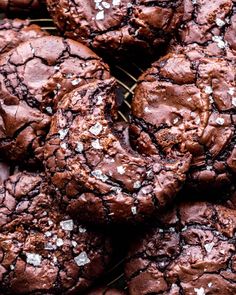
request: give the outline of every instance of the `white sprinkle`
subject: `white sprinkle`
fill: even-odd
[[[63,140],[66,136],[69,130],[70,129],[65,129],[63,130],[64,129],[58,131],[60,139]]]
[[[147,107],[145,107],[144,110],[146,113],[151,113],[152,111]]]
[[[103,10],[99,11],[96,15],[96,20],[103,20],[104,18],[104,11]]]
[[[219,117],[216,119],[216,123],[219,125],[223,125],[225,121],[224,120],[224,119]]]
[[[79,232],[81,233],[85,233],[87,231],[86,228],[81,227],[83,226],[79,226]]]
[[[177,117],[173,120],[173,124],[177,124],[179,120],[179,118]]]
[[[230,87],[228,91],[226,92],[232,96],[233,94],[234,96],[235,88],[234,87]]]
[[[125,168],[122,166],[118,166],[117,169],[118,173],[122,175],[125,173]]]
[[[103,1],[102,4],[105,9],[109,9],[110,8],[110,4],[107,2]]]
[[[59,70],[60,69],[60,65],[58,65],[54,66],[55,71],[56,70]]]
[[[194,288],[194,292],[195,291],[197,295],[205,295],[205,291],[203,287],[199,288],[198,290],[198,288]]]
[[[211,86],[206,86],[204,91],[205,91],[206,94],[212,94],[213,92],[213,90]]]
[[[75,150],[76,152],[81,153],[82,153],[83,149],[84,149],[83,144],[82,142],[77,142],[77,144]]]
[[[137,182],[134,182],[133,188],[136,189],[140,188],[141,186],[141,182],[139,181],[135,181]]]
[[[89,131],[93,134],[95,135],[99,135],[103,128],[103,127],[98,121],[94,126],[90,127]]]
[[[14,265],[10,265],[10,269],[13,270],[15,269],[15,266]]]
[[[113,0],[112,3],[115,7],[116,6],[120,5],[120,0]]]
[[[33,253],[26,253],[27,260],[26,260],[28,264],[30,264],[34,266],[39,266],[41,263],[42,258],[41,255]]]
[[[93,176],[98,179],[102,181],[102,182],[106,182],[108,179],[108,177],[107,176],[103,174],[101,170],[95,170],[91,172],[92,176]]]
[[[204,245],[204,247],[209,254],[212,250],[214,246],[214,242],[210,242],[212,243],[208,243]]]
[[[137,210],[136,206],[132,206],[131,209],[132,214],[135,215],[137,214]]]
[[[100,144],[99,139],[97,139],[93,141],[92,142],[91,144],[93,148],[98,150],[103,148],[102,147]]]
[[[225,25],[225,22],[222,20],[218,18],[216,18],[216,22],[217,26],[221,27]]]
[[[61,220],[60,225],[63,230],[69,231],[72,231],[74,226],[74,223],[72,219],[68,220],[62,221]]]
[[[217,45],[220,49],[224,49],[227,45],[227,42],[224,42],[222,37],[220,36],[214,36],[213,35],[212,40],[217,43]]]
[[[188,229],[186,225],[185,227],[183,227],[181,231],[182,231],[182,232],[187,230]]]
[[[46,107],[46,111],[50,114],[54,113],[53,112],[52,108],[50,107]]]
[[[81,79],[77,78],[79,79],[72,80],[71,83],[74,87],[75,86],[78,85],[81,81]]]
[[[76,241],[72,241],[71,243],[73,247],[76,247],[78,245]]]
[[[192,97],[190,97],[186,100],[190,102],[192,99]]]
[[[232,105],[236,107],[236,97],[233,97],[232,100]]]
[[[67,144],[66,143],[62,143],[61,145],[60,143],[61,148],[66,149],[67,149]]]
[[[91,262],[90,261],[90,260],[87,255],[85,251],[82,252],[77,256],[74,258],[75,261],[78,266],[83,266]]]
[[[49,231],[45,232],[45,234],[46,237],[51,237],[52,235],[53,234]]]
[[[208,166],[210,165],[206,166],[206,168],[209,172],[210,171],[212,170],[212,166]]]
[[[212,282],[211,282],[209,283],[208,284],[209,289],[212,285]]]
[[[56,245],[59,247],[63,245],[64,243],[62,239],[60,238],[59,237],[56,241]]]
[[[97,98],[97,105],[101,105],[103,102],[103,97],[99,95]]]

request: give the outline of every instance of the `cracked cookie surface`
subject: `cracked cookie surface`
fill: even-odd
[[[132,104],[132,111],[135,125],[130,129],[134,136],[134,141],[141,151],[148,154],[158,153],[160,149],[166,151],[173,149],[177,149],[182,152],[189,151],[193,156],[191,167],[187,181],[188,186],[197,190],[230,188],[235,182],[236,166],[236,123],[235,66],[232,62],[222,57],[209,57],[204,50],[198,46],[189,45],[176,53],[170,53],[153,64],[139,79]]]
[[[57,191],[60,202],[66,204],[67,210],[81,220],[92,223],[131,222],[137,222],[153,215],[156,210],[165,206],[172,200],[181,187],[185,179],[185,174],[189,167],[190,155],[179,156],[178,153],[171,153],[164,158],[157,154],[152,157],[142,157],[130,148],[127,130],[119,130],[114,128],[114,124],[117,118],[117,113],[115,101],[115,81],[111,79],[96,83],[92,83],[79,87],[68,94],[59,102],[57,111],[53,118],[44,149],[45,164],[47,173],[52,185]]]
[[[45,1],[43,0],[1,0],[0,3],[0,10],[3,11],[8,14],[11,13],[22,13],[27,14],[38,9],[41,9]]]
[[[48,9],[55,23],[58,27],[66,36],[84,43],[93,48],[105,52],[106,56],[110,51],[118,56],[120,52],[129,51],[134,55],[137,49],[146,53],[154,53],[157,47],[167,42],[179,24],[183,14],[183,0],[173,1],[169,0],[165,1],[156,1],[138,0],[134,1],[124,0],[109,0],[105,1],[79,0],[74,1],[68,0],[47,0]]]
[[[47,32],[42,30],[39,26],[31,24],[28,20],[24,20],[16,19],[12,20],[8,19],[3,19],[5,20],[0,21],[0,54],[4,53],[14,48],[21,43],[30,40],[44,36],[48,35],[48,33]]]
[[[80,294],[91,285],[93,281],[103,273],[110,260],[112,251],[110,239],[105,235],[85,227],[79,224],[69,216],[61,212],[53,199],[53,196],[48,194],[46,190],[44,175],[29,173],[16,173],[8,179],[7,179],[0,188],[0,294]]]
[[[144,235],[138,237],[131,247],[127,260],[125,271],[129,288],[130,295],[160,294],[165,295],[206,295],[215,294],[233,295],[236,291],[236,285],[235,264],[236,260],[235,241],[235,231],[236,211],[225,207],[221,205],[216,205],[205,202],[197,202],[195,203],[183,203],[163,215],[159,225]]]
[[[56,103],[65,93],[70,91],[74,88],[89,82],[110,77],[108,67],[102,62],[100,58],[89,49],[83,45],[74,41],[65,39],[58,37],[48,36],[35,39],[21,44],[1,57],[0,62],[0,81],[1,85],[0,92],[0,152],[12,161],[34,161],[36,157],[40,159],[41,146],[50,123],[50,118]]]
[[[189,0],[185,0],[184,3],[185,9],[183,20],[178,33],[177,42],[171,49],[176,50],[176,44],[183,46],[195,43],[201,46],[204,46],[207,54],[214,56],[220,56],[224,55],[231,59],[235,60],[236,46],[235,40],[236,32],[236,2],[231,0],[218,0],[211,2],[204,0],[193,1]]]

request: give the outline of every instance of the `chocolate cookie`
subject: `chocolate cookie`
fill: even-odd
[[[105,288],[106,287],[102,288],[95,289],[92,291],[87,293],[87,295],[124,295],[126,294],[122,291],[117,289]]]
[[[39,9],[42,9],[43,5],[46,2],[43,0],[1,0],[0,3],[0,11],[3,11],[8,14],[11,13],[21,13],[28,14],[33,11],[35,11]]]
[[[39,26],[31,24],[31,26],[29,20],[22,20],[16,19],[12,20],[8,19],[4,19],[4,20],[0,22],[0,54],[1,54],[10,50],[18,45],[23,42],[44,36],[48,35],[48,33],[47,32],[42,30]]]
[[[236,277],[235,273],[236,267],[235,233],[236,229],[236,211],[225,207],[204,202],[198,202],[196,203],[184,203],[163,216],[162,223],[135,241],[132,246],[128,257],[125,271],[127,278],[130,295],[160,294],[165,295],[206,295],[211,294],[218,295],[234,295],[236,292]]]
[[[111,242],[107,236],[80,225],[70,217],[61,212],[53,199],[47,192],[44,183],[45,179],[44,175],[25,173],[18,173],[9,178],[0,189],[0,279],[0,294],[81,294],[98,277],[103,273],[111,257]]]
[[[152,157],[142,157],[130,148],[127,130],[118,131],[112,126],[118,117],[115,104],[115,81],[110,79],[96,83],[92,83],[79,87],[68,94],[59,102],[57,112],[52,118],[51,126],[44,149],[45,165],[52,186],[57,189],[60,202],[66,204],[67,210],[77,218],[84,221],[94,223],[128,222],[137,222],[151,216],[158,209],[163,207],[172,200],[181,187],[185,179],[185,174],[189,167],[190,155],[180,156],[176,153],[171,153],[163,159],[159,154]]]
[[[107,55],[114,55],[118,56],[125,51],[129,51],[133,57],[138,51],[142,51],[146,54],[151,53],[156,53],[156,49],[168,41],[180,22],[183,14],[183,0],[171,1],[146,1],[142,0],[134,1],[125,0],[89,1],[84,1],[47,0],[48,9],[55,23],[62,32],[66,36],[84,43],[93,48],[102,51]]]
[[[194,1],[186,0],[184,1],[185,7],[185,11],[183,21],[178,33],[178,43],[183,46],[195,43],[205,47],[208,54],[215,56],[216,55],[225,55],[235,59],[236,47],[236,13],[235,15],[236,7],[236,2],[233,0],[217,0],[213,2],[202,0]]]
[[[187,46],[177,53],[170,53],[158,61],[139,78],[132,105],[132,112],[134,116],[134,125],[131,130],[134,135],[134,143],[139,145],[140,150],[148,155],[157,153],[161,150],[168,152],[176,149],[182,152],[189,151],[193,156],[192,163],[187,183],[196,189],[207,189],[211,191],[215,188],[228,188],[235,183],[236,167],[236,135],[235,131],[236,122],[235,67],[233,63],[225,58],[209,57],[204,50],[197,46]]]
[[[0,92],[0,152],[8,158],[14,161],[21,161],[25,160],[30,161],[40,157],[41,149],[41,144],[48,129],[50,121],[50,117],[53,112],[53,106],[65,93],[78,86],[88,82],[110,77],[108,68],[93,52],[83,45],[74,41],[63,39],[59,37],[46,36],[23,43],[0,58],[0,81],[1,85]]]

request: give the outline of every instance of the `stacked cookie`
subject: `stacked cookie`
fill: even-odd
[[[80,294],[88,289],[93,282],[105,272],[112,255],[111,240],[105,229],[135,225],[135,230],[141,231],[132,242],[125,266],[125,274],[129,293],[133,295],[153,294],[178,295],[235,294],[235,229],[236,215],[234,198],[236,174],[236,122],[235,47],[235,2],[231,0],[219,0],[209,3],[205,0],[189,1],[79,1],[47,0],[48,10],[63,37],[52,36],[27,21],[5,20],[0,29],[0,160],[6,162],[0,165],[0,275],[1,294]],[[117,84],[108,67],[89,47],[106,57],[127,61],[127,57],[139,58],[144,52],[150,59],[163,54],[139,77],[132,101],[129,122],[119,122],[117,101]],[[120,294],[118,291],[104,287],[86,294]],[[175,198],[179,192],[183,201]],[[188,199],[193,196],[204,201]],[[209,201],[209,195],[218,199]]]

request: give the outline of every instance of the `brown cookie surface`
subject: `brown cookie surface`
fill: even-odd
[[[192,163],[187,182],[190,186],[199,190],[221,188],[228,188],[235,183],[236,161],[235,162],[236,150],[235,133],[236,127],[235,68],[233,63],[225,58],[208,56],[204,50],[198,46],[189,45],[176,53],[170,53],[158,61],[140,77],[132,105],[135,126],[131,130],[135,135],[134,141],[144,153],[155,154],[162,150],[167,151],[177,149],[183,152],[188,151],[193,155]]]
[[[189,167],[190,158],[189,154],[180,157],[177,153],[171,153],[163,159],[161,155],[155,155],[151,157],[143,157],[132,150],[129,144],[128,130],[118,131],[113,125],[117,118],[117,113],[115,101],[115,81],[111,79],[95,83],[91,83],[73,90],[58,103],[58,110],[52,118],[51,126],[44,150],[45,164],[48,176],[54,188],[59,189],[58,193],[60,202],[65,203],[68,211],[81,220],[88,222],[101,223],[124,222],[137,222],[151,216],[156,210],[165,206],[172,200],[181,187],[185,179],[185,174]]]
[[[195,43],[205,47],[206,52],[210,55],[216,56],[217,55],[224,55],[235,59],[236,45],[235,41],[236,31],[236,2],[233,0],[218,0],[211,2],[204,0],[193,1],[189,0],[184,0],[185,10],[184,17],[178,33],[178,43],[182,46],[184,46]]]
[[[28,14],[34,11],[36,11],[43,8],[43,4],[46,2],[43,0],[1,0],[0,3],[0,11],[3,11],[8,14],[11,13],[19,13]]]
[[[126,266],[126,275],[129,287],[129,295],[136,295],[155,294],[170,295],[203,295],[218,294],[233,295],[236,291],[235,263],[236,259],[235,242],[235,231],[236,211],[220,205],[216,205],[205,202],[198,202],[194,203],[183,203],[167,213],[160,220],[160,225],[137,239],[131,247]]]
[[[54,105],[65,93],[78,86],[88,82],[110,77],[108,67],[93,52],[83,45],[74,41],[64,39],[59,37],[48,36],[39,38],[23,43],[0,58],[0,81],[1,85],[0,94],[0,152],[12,161],[33,161],[37,158],[40,158],[41,146],[50,123],[50,117],[53,112]]]
[[[4,19],[0,21],[0,54],[4,53],[14,48],[23,42],[44,36],[48,35],[48,33],[47,32],[42,30],[39,26],[30,24],[31,23],[27,20],[13,19],[15,20],[6,19]]]
[[[83,1],[48,0],[47,3],[49,11],[55,23],[58,27],[66,36],[84,43],[93,48],[101,50],[108,56],[110,53],[118,55],[120,51],[130,51],[134,56],[137,52],[134,50],[140,50],[146,53],[155,52],[155,48],[167,42],[173,32],[179,24],[183,14],[183,1],[152,1],[140,0],[134,1],[122,0],[93,1],[89,0]]]
[[[0,294],[80,294],[91,285],[93,281],[103,273],[111,258],[112,249],[110,239],[105,235],[85,227],[79,224],[69,216],[60,211],[52,195],[47,194],[45,183],[45,176],[31,173],[17,173],[4,182],[0,189],[0,258]]]

